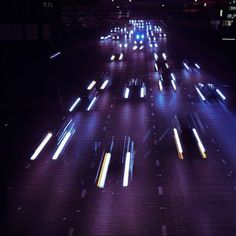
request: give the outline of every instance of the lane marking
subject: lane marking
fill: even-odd
[[[158,160],[156,160],[156,166],[160,166],[160,161]]]
[[[74,232],[74,229],[75,228],[71,227],[68,232],[68,236],[73,236]]]
[[[166,225],[162,225],[162,236],[167,236],[167,226]]]
[[[212,137],[211,139],[211,142],[214,143],[215,143],[215,141]]]
[[[226,164],[226,162],[223,158],[222,161],[225,166]]]
[[[168,132],[169,130],[169,128],[167,128],[159,139],[158,141],[161,142],[159,141],[163,141],[162,140]]]
[[[145,158],[147,158],[150,154],[151,152],[150,149],[144,157]]]
[[[163,195],[163,190],[162,186],[158,186],[158,193],[159,195]]]
[[[151,131],[151,129],[149,129],[147,133],[143,139],[143,142],[145,142]]]
[[[31,165],[32,164],[29,164],[25,166],[25,169],[29,169]]]
[[[86,194],[87,194],[87,190],[85,189],[83,189],[81,193],[81,199],[85,198]]]

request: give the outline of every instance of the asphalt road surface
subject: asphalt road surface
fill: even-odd
[[[236,157],[235,153],[236,137],[236,123],[234,86],[230,84],[232,73],[218,66],[221,51],[214,62],[213,56],[204,44],[199,50],[197,40],[189,41],[181,36],[181,28],[178,35],[160,22],[137,22],[123,25],[102,36],[111,35],[106,39],[102,38],[73,47],[51,59],[57,68],[64,64],[63,78],[74,76],[82,70],[84,76],[83,85],[78,88],[76,80],[68,78],[69,84],[65,82],[65,86],[71,87],[73,96],[62,101],[67,111],[64,115],[59,128],[55,125],[45,130],[33,126],[30,135],[35,143],[28,147],[28,156],[23,156],[21,163],[16,169],[15,177],[7,185],[7,224],[5,228],[5,235],[43,236],[110,235],[119,235],[202,236],[211,235],[234,236],[236,231]],[[140,98],[141,91],[136,97],[124,98],[125,86],[132,78],[145,83],[146,97]],[[98,93],[89,110],[89,103],[80,109],[84,97],[90,92],[87,88],[94,79]],[[41,152],[31,160],[33,154],[47,134],[51,135]],[[70,113],[69,110],[78,96],[82,99]],[[109,80],[104,90],[99,89],[104,79]],[[123,186],[125,170],[128,182],[127,186]],[[228,75],[219,78],[219,69]],[[180,144],[174,134],[174,128],[178,132]],[[200,141],[194,135],[193,128],[197,131]],[[133,149],[127,149],[127,142],[133,145]],[[104,186],[99,186],[99,181],[105,179]],[[129,163],[127,152],[133,157]],[[47,127],[45,118],[44,124],[37,127]],[[216,92],[218,88],[223,96]],[[121,52],[123,56],[119,61],[119,57]],[[215,65],[216,74],[212,71]],[[88,53],[80,54],[81,50]],[[113,53],[116,58],[111,60]],[[175,92],[173,82],[177,88]]]

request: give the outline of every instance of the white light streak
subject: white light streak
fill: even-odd
[[[188,70],[190,69],[186,63],[183,63],[184,67]]]
[[[96,82],[97,81],[92,81],[88,87],[87,86],[87,90],[90,90],[95,86]]]
[[[155,65],[155,69],[158,73],[158,66],[156,62],[155,64],[154,67]]]
[[[196,62],[195,65],[199,70],[200,68],[200,67]]]
[[[219,89],[216,89],[216,91],[220,97],[224,100],[226,100],[226,98]]]
[[[175,80],[171,80],[172,88],[173,86],[174,91],[176,91],[176,85],[174,81]]]
[[[130,163],[131,157],[131,153],[129,152],[126,153],[125,167],[123,181],[123,186],[126,187],[128,186],[129,174]]]
[[[46,145],[51,138],[53,134],[50,132],[45,136],[45,137],[38,147],[37,148],[31,157],[30,160],[35,160],[40,153]]]
[[[165,61],[167,58],[166,54],[164,53],[162,53],[162,56]]]
[[[104,188],[105,184],[105,182],[107,174],[110,161],[111,158],[111,154],[109,153],[105,153],[102,165],[100,172],[99,178],[98,180],[97,187],[102,188]]]
[[[62,53],[60,51],[50,56],[50,59],[52,59],[60,55]]]
[[[115,55],[112,55],[110,59],[112,62],[115,58]]]
[[[173,73],[171,73],[171,76],[174,81],[176,81],[176,79]]]
[[[125,92],[124,97],[125,98],[127,99],[129,96],[129,90],[130,92],[129,88],[125,88]]]
[[[90,111],[94,105],[97,99],[97,97],[94,97],[91,102],[87,108],[87,111]]]
[[[177,149],[179,158],[182,159],[183,159],[183,151],[179,136],[176,128],[173,129],[174,133],[174,136]]]
[[[119,60],[122,60],[123,59],[123,55],[124,54],[120,53],[119,58]]]
[[[222,38],[223,41],[235,41],[236,39],[236,38]]]
[[[140,97],[143,98],[146,94],[146,89],[143,85],[143,87],[141,87],[140,93]]]
[[[195,87],[196,89],[196,90],[203,101],[205,101],[206,100],[204,96],[199,89],[200,88]]]
[[[206,153],[206,151],[202,143],[202,141],[201,141],[199,136],[195,128],[192,129],[192,130],[197,141],[199,149],[201,153],[203,158],[206,158],[207,157],[205,151]]]
[[[71,131],[67,132],[65,136],[61,142],[59,146],[54,154],[52,158],[54,160],[56,160],[62,151],[69,139],[71,135],[71,132],[69,132]]]
[[[159,81],[159,88],[161,92],[163,89],[162,81],[159,79],[158,83]]]
[[[107,85],[109,81],[110,80],[106,79],[101,86],[100,89],[101,90],[105,89],[105,88]]]
[[[72,105],[69,110],[69,112],[72,112],[79,102],[80,102],[81,98],[79,96],[74,103]]]

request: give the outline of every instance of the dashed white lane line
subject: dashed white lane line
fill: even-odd
[[[81,199],[85,198],[86,194],[87,194],[87,190],[85,189],[83,189],[81,193]]]
[[[107,130],[106,129],[105,125],[103,128],[103,131]]]
[[[212,137],[211,139],[211,142],[214,143],[215,143],[215,141]]]
[[[112,115],[108,114],[107,117],[107,119],[110,119],[110,116]]]
[[[68,236],[73,236],[74,234],[74,229],[75,228],[71,227],[68,232]]]
[[[160,161],[158,160],[156,160],[156,166],[160,167],[158,166],[160,166]]]
[[[226,162],[223,158],[222,161],[225,166],[226,164]]]
[[[145,142],[150,133],[151,129],[149,129],[145,136],[144,135],[143,142]]]
[[[150,155],[151,151],[149,150],[144,157],[145,158],[146,158]]]
[[[159,195],[163,195],[163,190],[162,186],[158,186],[158,193]]]
[[[32,164],[27,164],[25,167],[25,169],[29,169],[31,165]]]
[[[166,225],[162,225],[162,236],[167,236],[167,226]]]
[[[169,128],[167,128],[159,139],[158,141],[160,142],[165,136],[168,132],[169,130]]]

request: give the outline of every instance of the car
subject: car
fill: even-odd
[[[71,112],[82,111],[88,111],[92,110],[95,105],[96,102],[98,98],[98,92],[96,88],[96,86],[95,85],[92,89],[88,89],[81,91],[79,97],[77,98],[76,99],[70,107],[69,111]]]
[[[199,151],[201,155],[204,160],[207,156],[206,155],[206,151],[201,140],[197,130],[201,130],[197,127],[199,127],[199,121],[197,117],[195,115],[187,113],[183,113],[176,115],[173,121],[173,125],[174,137],[178,153],[180,159],[184,159],[184,157],[192,157],[196,155]]]
[[[139,79],[135,78],[134,80],[134,78],[130,80],[125,85],[125,86],[123,94],[124,99],[135,99],[139,98],[144,99],[146,96],[146,86],[145,82]]]
[[[203,101],[205,101],[207,99],[209,101],[217,100],[219,99],[224,101],[227,98],[224,95],[214,84],[210,83],[205,84],[201,83],[197,83],[196,85],[195,83],[195,88],[197,92]]]
[[[124,56],[124,55],[121,51],[120,53],[116,52],[113,54],[112,55],[110,58],[111,61],[122,61]]]

